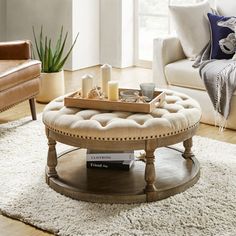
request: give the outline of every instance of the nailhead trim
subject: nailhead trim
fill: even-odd
[[[129,140],[131,141],[142,140],[140,139],[145,140],[159,138],[167,137],[175,135],[186,131],[191,129],[195,127],[199,124],[199,122],[195,123],[195,124],[184,129],[178,130],[170,133],[166,133],[157,135],[146,136],[136,137],[123,137],[125,138],[110,137],[106,138],[102,137],[96,137],[79,135],[61,131],[49,126],[44,122],[45,125],[48,129],[53,131],[57,133],[63,134],[63,135],[77,138],[84,139],[95,140],[112,141],[125,141]]]
[[[18,102],[8,106],[1,109],[0,108],[0,112],[2,112],[14,107],[15,106],[27,100],[34,98],[38,93],[35,94],[29,97],[23,99],[19,101]]]

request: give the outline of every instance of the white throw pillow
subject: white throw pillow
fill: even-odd
[[[169,6],[170,13],[175,25],[176,31],[179,38],[185,54],[188,58],[195,59],[196,57],[206,45],[210,39],[210,29],[208,20],[207,13],[212,12],[208,0],[200,3],[191,5],[181,5],[177,6],[173,5]]]
[[[219,14],[225,16],[235,16],[236,14],[236,1],[234,0],[217,0],[216,3],[216,8]]]

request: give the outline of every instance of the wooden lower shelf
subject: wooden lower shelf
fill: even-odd
[[[144,191],[146,184],[144,178],[145,163],[141,161],[136,161],[130,171],[95,169],[87,169],[85,159],[86,150],[82,149],[65,154],[59,159],[57,169],[59,178],[52,178],[48,179],[49,186],[58,192],[75,199],[92,202],[113,203],[131,203],[146,202],[146,195]],[[184,191],[193,185],[198,181],[200,174],[199,164],[196,158],[188,159],[187,160],[182,157],[182,153],[172,149],[162,148],[157,150],[155,154],[156,156],[155,166],[156,170],[156,184],[157,192],[155,193],[154,200],[160,200]]]

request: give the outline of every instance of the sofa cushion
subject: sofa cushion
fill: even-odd
[[[206,1],[196,4],[180,6],[172,6],[174,5],[168,6],[175,25],[177,33],[186,56],[193,59],[197,56],[210,40],[210,32],[209,23],[207,17],[207,13],[211,12],[210,4]]]
[[[31,98],[36,96],[39,92],[39,78],[35,78],[35,79],[30,80],[23,83],[19,86],[16,86],[0,92],[0,112],[4,111],[17,104]]]
[[[230,59],[233,57],[236,47],[235,29],[236,25],[236,18],[234,17],[228,17],[220,16],[209,13],[208,12],[208,16],[211,28],[211,59]]]
[[[216,8],[218,12],[220,15],[229,16],[235,16],[236,14],[236,1],[234,0],[216,0]]]
[[[198,68],[193,68],[192,66],[193,62],[187,59],[185,59],[166,65],[165,70],[166,78],[169,84],[177,86],[192,88],[200,89],[201,90],[205,90],[205,87],[200,77]]]
[[[41,66],[40,62],[35,60],[0,60],[0,92],[18,85],[26,81],[31,80],[35,78],[40,76]]]
[[[183,59],[185,60],[180,60],[176,62],[172,63],[169,64],[165,66],[165,73],[166,79],[170,85],[181,87],[190,88],[201,90],[206,90],[203,82],[200,76],[199,72],[199,68],[193,68],[192,66],[193,62],[187,59]],[[235,90],[234,95],[236,95],[236,91]]]

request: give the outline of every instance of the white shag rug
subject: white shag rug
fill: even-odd
[[[45,137],[41,116],[38,121],[32,121],[28,118],[0,126],[0,211],[4,214],[56,234],[65,236],[92,235],[111,235],[115,236],[138,235],[157,235],[190,236],[194,235],[235,236],[236,232],[236,145],[221,142],[199,137],[194,137],[194,152],[201,165],[201,177],[197,184],[183,193],[158,202],[141,204],[98,204],[76,201],[61,195],[49,188],[45,182],[44,174],[47,154],[47,141]]]

